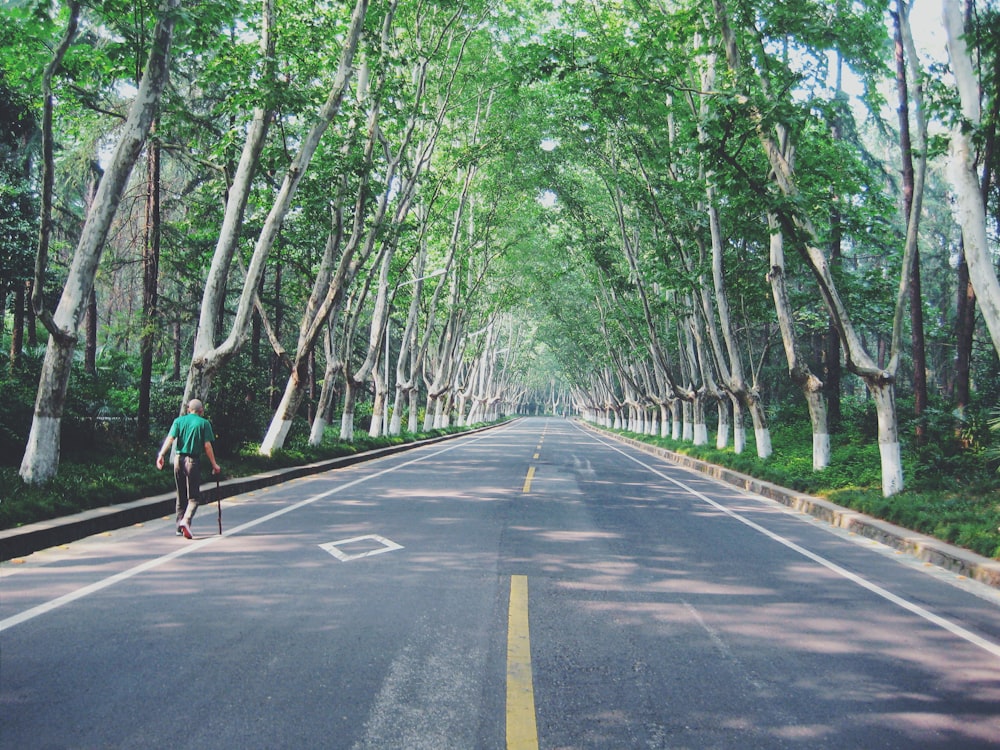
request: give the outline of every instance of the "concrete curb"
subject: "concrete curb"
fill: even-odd
[[[48,520],[0,531],[0,562],[26,556],[40,550],[75,541],[96,534],[144,522],[167,515],[172,516],[175,511],[175,493],[169,492],[164,494],[90,510],[68,516]],[[367,461],[510,424],[511,420],[465,431],[372,450],[305,465],[273,470],[262,474],[222,481],[218,490],[207,482],[203,484],[207,505],[221,499],[272,486],[290,480]]]
[[[924,561],[992,587],[1000,589],[1000,562],[939,540],[838,505],[824,499],[796,492],[744,474],[601,429],[581,421],[582,425],[630,446],[748,491],[776,501],[797,511],[813,516],[830,524],[912,555]]]

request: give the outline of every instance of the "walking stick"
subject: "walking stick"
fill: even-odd
[[[221,493],[220,486],[220,476],[216,474],[217,495],[216,493],[217,503],[217,511],[218,529],[219,535],[222,535]]]

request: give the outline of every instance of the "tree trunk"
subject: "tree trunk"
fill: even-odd
[[[96,376],[97,335],[98,331],[98,303],[96,290],[92,287],[84,316],[85,343],[84,348],[84,372],[91,376]],[[89,214],[96,196],[97,189],[100,183],[101,171],[96,162],[92,162],[85,202],[85,211]]]
[[[417,388],[413,388],[409,393],[408,431],[411,433],[417,433],[420,426],[419,413],[419,392]]]
[[[898,454],[898,440],[882,439],[896,429],[895,409],[894,388],[895,373],[898,365],[902,312],[901,300],[905,298],[912,245],[908,238],[893,324],[893,337],[889,363],[884,369],[873,362],[852,322],[831,274],[827,258],[818,245],[818,233],[808,214],[777,214],[785,231],[796,232],[802,239],[798,249],[810,267],[831,317],[836,321],[839,335],[847,356],[850,369],[863,379],[878,404],[880,424],[880,449],[883,453],[882,490],[886,497],[902,490],[902,474],[894,469],[893,461],[885,457],[894,442]],[[758,137],[772,170],[772,178],[784,196],[795,199],[799,194],[794,169],[788,154],[787,133],[780,124],[774,126],[778,132],[778,138],[773,134],[758,110],[752,108],[751,113],[757,123]],[[732,73],[739,79],[744,73],[736,38],[730,25],[725,0],[713,0],[725,47],[727,60]],[[766,91],[770,84],[762,71],[755,72]]]
[[[913,156],[914,145],[911,141],[909,96],[906,67],[908,55],[911,59],[915,53],[909,31],[907,0],[898,0],[895,16],[895,51],[897,90],[899,98],[898,117],[900,124],[900,144],[902,160],[903,194],[903,209],[906,226],[918,221],[921,198],[916,191],[922,191],[922,174],[920,178],[921,185],[917,185],[918,176],[915,169]],[[914,413],[917,418],[915,436],[918,443],[922,444],[926,438],[926,427],[920,418],[926,410],[928,402],[926,357],[925,350],[919,249],[917,245],[918,227],[914,227],[912,243],[912,258],[909,270],[909,297],[913,370]],[[922,149],[925,139],[920,131],[922,124],[920,84],[918,79],[913,82],[918,89],[913,103],[917,109],[917,145]],[[924,157],[921,151],[919,168],[923,170]]]
[[[299,350],[313,345],[323,320],[334,305],[338,305],[347,286],[351,283],[361,264],[369,258],[381,233],[374,229],[383,226],[391,200],[390,191],[385,191],[380,195],[363,250],[357,259],[355,254],[364,234],[365,227],[363,210],[368,198],[368,175],[362,181],[355,207],[355,226],[323,305],[316,306],[322,295],[323,280],[318,278],[300,332]],[[373,415],[369,430],[372,436],[378,436],[386,426],[387,382],[388,353],[383,345],[388,336],[390,305],[388,298],[388,276],[398,238],[393,231],[381,236],[383,264],[369,342],[369,354],[357,372],[352,372],[350,364],[350,344],[345,351],[343,361],[345,379],[350,380],[355,391],[374,370],[376,374],[376,394]],[[422,170],[429,161],[443,118],[445,102],[439,102],[439,115],[426,142],[417,148],[417,154],[409,153],[417,122],[429,64],[426,59],[419,62],[412,78],[417,90],[411,115],[400,143],[385,169],[384,178],[388,184],[396,183],[398,168],[408,154],[415,166],[399,187],[391,227],[401,226],[408,216]],[[370,160],[377,141],[381,136],[378,126],[383,79],[375,86],[375,101],[370,109],[368,127],[369,138],[366,147],[366,161]],[[382,50],[388,51],[391,17],[387,17],[383,30]],[[291,419],[293,414],[276,414],[275,419]],[[380,356],[382,365],[376,368]],[[353,439],[353,426],[349,433]]]
[[[708,432],[705,414],[705,399],[703,393],[696,393],[692,403],[692,430],[693,444],[699,446],[708,444]]]
[[[143,324],[140,346],[140,374],[137,416],[137,439],[144,442],[150,438],[150,402],[155,339],[158,314],[158,289],[161,229],[160,192],[160,149],[158,141],[154,139],[150,142],[148,150],[148,170],[146,216],[143,249],[143,305],[142,316]]]
[[[962,230],[965,254],[972,285],[995,350],[1000,353],[1000,286],[993,263],[986,223],[986,214],[976,162],[976,147],[973,141],[973,131],[980,125],[981,119],[979,80],[966,42],[962,2],[958,0],[944,0],[944,13],[948,52],[962,107],[963,119],[952,129],[949,155],[948,172],[956,197],[956,215]]]
[[[843,369],[841,341],[835,320],[831,317],[825,332],[822,353],[822,370],[823,396],[828,405],[828,432],[838,432],[842,418],[841,398]],[[835,210],[831,220],[830,268],[836,274],[842,263],[842,232],[839,211]]]
[[[976,296],[969,277],[969,271],[964,252],[963,242],[957,272],[957,309],[955,326],[956,348],[954,381],[952,398],[958,412],[962,414],[969,405],[971,396],[971,368],[976,318]]]
[[[33,484],[45,482],[57,474],[59,462],[59,433],[80,322],[93,285],[96,272],[108,233],[133,167],[138,158],[160,102],[160,97],[168,77],[169,50],[180,0],[165,0],[161,6],[146,67],[109,166],[101,181],[93,208],[89,213],[52,321],[54,328],[51,332],[42,369],[32,425],[19,472],[25,482]]]
[[[316,446],[321,444],[325,431],[331,420],[336,390],[335,385],[336,377],[342,366],[335,356],[335,348],[332,341],[332,330],[335,326],[335,318],[331,316],[324,339],[326,360],[321,390],[310,432],[309,445]]]
[[[274,269],[274,313],[273,326],[277,339],[280,340],[281,331],[283,323],[283,308],[282,295],[283,267],[280,254],[275,258]],[[279,352],[272,352],[269,358],[269,374],[268,405],[270,410],[274,411],[280,399],[278,395],[278,383],[284,374],[283,364]]]
[[[353,442],[354,436],[354,413],[357,389],[358,387],[349,379],[345,379],[344,392],[344,402],[341,421],[340,440],[347,442]]]
[[[882,486],[883,495],[887,497],[902,491],[904,487],[901,452],[898,436],[894,387],[892,381],[878,384],[869,384],[869,390],[872,394],[876,409],[878,428],[878,444],[881,460]]]
[[[740,399],[730,395],[733,413],[733,437],[734,451],[737,455],[741,454],[745,451],[746,441],[745,416],[743,405]]]
[[[380,351],[380,357],[384,362],[378,360],[372,372],[375,390],[369,434],[370,437],[380,437],[383,433],[383,427],[387,428],[387,398],[388,378],[386,370],[389,357],[385,347]]]
[[[13,322],[11,334],[10,361],[10,368],[12,372],[19,369],[23,358],[25,329],[26,323],[26,309],[30,295],[29,289],[31,281],[18,284],[15,288],[13,307]]]
[[[96,376],[97,332],[98,328],[98,308],[96,290],[91,288],[84,317],[85,340],[84,351],[84,371],[87,375]]]
[[[274,450],[281,448],[293,423],[293,418],[300,405],[305,393],[304,386],[308,378],[308,357],[302,357],[297,359],[276,408],[276,414],[288,414],[293,416],[283,419],[272,419],[259,451],[263,455],[272,455]]]
[[[174,382],[181,380],[182,337],[182,328],[179,316],[175,316],[172,325],[172,338],[173,348],[172,359],[173,363],[170,380]]]
[[[41,183],[39,227],[31,300],[33,313],[39,317],[52,336],[61,336],[63,345],[75,344],[76,325],[69,340],[62,334],[45,305],[44,290],[52,228],[52,204],[55,166],[54,161],[53,112],[55,98],[52,89],[52,80],[62,64],[63,59],[76,34],[81,6],[79,0],[71,0],[69,4],[69,16],[66,30],[44,72],[42,82],[43,106],[41,129]]]
[[[344,373],[348,388],[344,409],[344,425],[350,425],[341,432],[341,440],[352,441],[354,433],[353,423],[356,393],[364,388],[365,383],[371,375],[378,361],[382,346],[382,335],[389,312],[388,291],[388,276],[394,247],[383,247],[375,302],[370,324],[368,342],[365,358],[361,365],[355,370],[350,367],[350,354],[351,346],[349,342],[344,355]],[[358,304],[363,304],[359,299]]]
[[[812,372],[800,354],[794,324],[793,311],[789,299],[785,277],[785,265],[783,247],[783,237],[776,218],[772,213],[769,217],[770,241],[770,271],[768,277],[770,283],[790,377],[801,389],[809,410],[813,442],[813,470],[818,471],[828,467],[830,459],[830,440],[827,422],[827,412],[822,383]]]
[[[300,144],[299,150],[286,173],[256,242],[230,333],[223,343],[215,348],[214,312],[218,307],[225,292],[228,270],[235,250],[238,231],[252,184],[252,177],[264,144],[270,113],[260,108],[256,110],[226,208],[226,212],[202,303],[199,327],[185,390],[184,402],[194,397],[206,397],[215,372],[237,353],[247,334],[257,285],[283,221],[291,209],[293,199],[323,135],[339,112],[353,72],[353,60],[362,32],[369,0],[356,0],[352,14],[350,27],[343,45],[337,72],[327,99],[320,108],[312,126]],[[266,38],[261,46],[268,46]]]

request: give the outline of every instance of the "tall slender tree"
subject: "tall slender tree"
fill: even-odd
[[[111,223],[117,211],[121,197],[154,119],[169,73],[169,54],[181,0],[163,0],[158,12],[158,19],[151,40],[149,53],[136,95],[84,226],[60,300],[51,319],[45,316],[50,334],[38,390],[32,424],[20,469],[20,475],[26,483],[42,483],[56,476],[59,462],[61,422],[80,323],[93,287],[95,274]],[[35,305],[40,314],[45,310],[39,303]],[[40,295],[40,285],[36,283],[35,290]]]

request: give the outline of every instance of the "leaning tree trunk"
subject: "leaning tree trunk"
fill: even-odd
[[[770,268],[768,279],[770,283],[790,377],[801,390],[806,401],[811,421],[813,470],[818,471],[828,467],[830,460],[830,438],[827,419],[827,409],[822,380],[814,375],[800,353],[794,328],[793,311],[787,291],[783,245],[783,237],[776,217],[772,213],[769,217],[770,241]]]
[[[324,340],[325,366],[321,390],[310,431],[309,445],[317,446],[322,443],[326,428],[331,423],[336,391],[337,374],[342,370],[342,363],[336,357],[333,339],[333,332],[336,328],[339,309],[331,315],[327,325]]]
[[[362,33],[369,0],[356,0],[348,33],[342,49],[337,72],[326,100],[320,108],[312,125],[300,144],[298,152],[289,166],[256,242],[231,330],[224,342],[215,348],[215,314],[224,299],[228,269],[235,250],[239,227],[252,184],[252,178],[264,144],[269,116],[263,108],[256,109],[226,207],[226,211],[202,304],[200,322],[185,389],[184,402],[194,397],[206,398],[215,373],[239,351],[249,329],[257,286],[283,222],[293,205],[293,199],[323,136],[339,112],[353,74],[353,61]]]
[[[986,223],[986,212],[976,165],[976,146],[973,141],[973,135],[981,120],[980,93],[979,80],[966,42],[963,12],[964,3],[959,0],[944,0],[944,15],[950,61],[960,97],[963,116],[952,130],[948,166],[948,171],[956,197],[956,214],[963,236],[965,255],[972,285],[995,350],[1000,353],[1000,286],[993,263]]]
[[[378,286],[370,323],[368,343],[365,358],[361,365],[355,370],[350,367],[351,341],[354,337],[349,335],[344,357],[344,372],[346,384],[342,428],[340,439],[347,442],[353,441],[355,409],[357,394],[364,386],[377,364],[383,341],[382,335],[389,312],[388,291],[388,274],[395,248],[391,244],[382,248],[381,256],[378,260],[380,267]],[[363,304],[363,299],[357,299],[358,306]]]
[[[914,151],[917,146],[912,142],[909,111],[910,107],[906,63],[909,51],[905,49],[908,41],[912,44],[909,33],[907,0],[897,0],[897,9],[894,15],[894,38],[897,88],[899,102],[898,115],[900,127],[900,147],[902,162],[902,178],[903,214],[906,227],[916,218],[913,211],[916,175],[914,164]],[[913,368],[912,383],[914,394],[914,413],[916,419],[915,438],[922,445],[926,439],[926,427],[920,419],[926,411],[928,403],[927,373],[919,251],[916,245],[916,233],[914,233],[914,247],[910,270],[909,297]],[[918,128],[922,121],[919,78],[913,82],[918,94],[914,99]],[[922,134],[917,132],[917,138],[922,147]]]
[[[976,299],[974,289],[969,279],[968,265],[964,256],[964,243],[957,271],[957,292],[955,330],[956,349],[952,393],[953,402],[959,415],[963,415],[971,400],[971,368],[976,318]]]
[[[906,248],[894,321],[891,363],[883,369],[876,364],[866,350],[839,294],[825,255],[819,247],[817,230],[808,215],[778,214],[783,230],[794,232],[803,238],[798,249],[812,272],[831,317],[837,322],[838,332],[847,357],[849,368],[864,381],[874,400],[880,425],[878,442],[882,468],[882,490],[886,497],[903,490],[902,458],[897,435],[894,390],[895,373],[898,365],[902,318],[900,300],[905,298],[908,276],[910,242]],[[772,170],[772,178],[784,196],[794,199],[799,195],[795,172],[789,157],[784,129],[775,124],[780,136],[775,137],[759,111],[751,107],[751,114],[756,122],[758,138]],[[732,73],[739,79],[744,72],[735,35],[730,25],[725,0],[713,0],[713,6],[722,32],[727,61]],[[770,86],[764,74],[756,70],[762,86],[766,89]]]
[[[116,214],[121,198],[143,146],[159,105],[162,92],[167,82],[169,69],[169,53],[180,0],[164,0],[153,36],[149,55],[138,90],[121,131],[120,139],[98,189],[93,207],[88,215],[54,316],[36,399],[34,415],[19,474],[26,483],[42,483],[56,476],[59,463],[61,422],[80,323],[92,290],[97,269],[111,224]]]
[[[157,316],[161,226],[160,201],[160,146],[154,139],[148,150],[146,213],[142,259],[143,263],[143,306],[142,315],[143,325],[140,347],[141,364],[137,413],[137,440],[144,441],[150,437],[150,403],[155,335],[154,328]]]
[[[766,460],[772,453],[770,434],[764,410],[758,394],[747,385],[742,362],[742,346],[737,337],[731,314],[724,270],[724,242],[712,172],[706,169],[705,176],[706,203],[709,221],[712,256],[712,273],[714,294],[718,325],[725,348],[725,353],[716,346],[718,364],[723,375],[723,386],[733,395],[734,405],[737,401],[749,411],[754,425],[756,450],[759,458]],[[714,58],[708,58],[703,75],[703,83],[706,89],[714,87],[715,79]],[[711,331],[716,325],[716,317],[706,310],[706,325]],[[707,300],[708,296],[703,294],[703,300]]]

